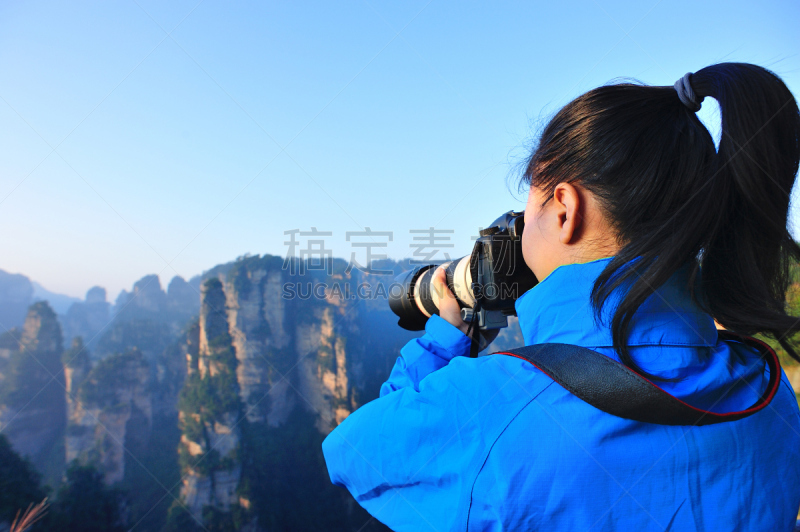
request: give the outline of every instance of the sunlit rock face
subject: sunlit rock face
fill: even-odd
[[[361,293],[381,293],[375,287],[388,285],[393,276],[368,274],[355,269],[348,272],[344,261],[336,261],[329,267],[313,270],[288,267],[281,257],[264,256],[243,258],[222,275],[229,327],[238,360],[237,376],[247,419],[250,423],[263,423],[280,428],[298,405],[317,417],[316,429],[325,435],[361,404],[358,397],[374,397],[380,384],[397,356],[400,343],[410,336],[395,326],[385,298],[366,299],[357,297],[359,285],[369,287]],[[385,345],[372,349],[381,339],[391,346]]]
[[[182,475],[181,500],[196,520],[201,521],[206,506],[226,513],[239,504],[238,488],[241,476],[241,437],[243,414],[237,379],[237,361],[229,332],[222,283],[215,277],[203,283],[200,313],[196,344],[187,343],[187,377],[179,403],[179,417],[182,433],[179,452]]]
[[[50,476],[51,471],[63,464],[63,459],[52,455],[58,446],[64,430],[66,413],[65,384],[61,359],[62,355],[62,332],[55,314],[46,301],[41,301],[30,305],[23,327],[19,329],[13,329],[0,336],[0,429],[8,438],[17,452],[30,458],[39,470]]]
[[[287,301],[281,298],[281,288],[285,280],[280,267],[280,260],[267,261],[261,267],[252,269],[236,268],[230,275],[222,276],[226,297],[227,321],[238,361],[237,374],[241,399],[245,407],[245,414],[249,422],[254,423],[269,421],[272,426],[279,426],[291,412],[294,402],[287,394],[290,387],[289,381],[284,378],[284,373],[294,365],[292,318],[287,311]]]

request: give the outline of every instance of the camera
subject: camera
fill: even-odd
[[[509,211],[498,218],[488,227],[481,230],[470,255],[441,264],[445,266],[447,286],[455,296],[461,308],[462,319],[473,323],[480,329],[499,329],[508,325],[507,317],[516,314],[514,304],[519,297],[538,282],[535,276],[523,260],[521,241],[524,225],[523,212]],[[429,317],[439,313],[438,304],[441,295],[432,284],[433,273],[440,264],[427,264],[399,274],[394,280],[403,290],[390,291],[389,304],[392,311],[399,317],[398,326],[412,331],[423,330]]]

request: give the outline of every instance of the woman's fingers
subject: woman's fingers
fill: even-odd
[[[435,271],[432,279],[437,298],[440,300],[447,299],[455,300],[456,299],[454,295],[447,285],[445,268],[443,266],[439,266]]]
[[[446,284],[445,270],[443,266],[439,266],[432,277],[434,291],[438,297],[437,305],[439,309],[439,315],[444,319],[466,334],[469,325],[461,319],[460,306],[456,298]]]

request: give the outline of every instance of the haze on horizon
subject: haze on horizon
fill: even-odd
[[[617,78],[634,78],[653,85],[670,85],[683,74],[723,60],[750,62],[771,68],[800,96],[800,45],[796,30],[800,4],[788,1],[696,3],[682,0],[654,0],[643,3],[597,0],[484,6],[441,0],[385,5],[368,1],[337,4],[290,5],[189,0],[170,3],[138,0],[115,3],[4,2],[0,11],[0,269],[26,275],[49,290],[81,298],[92,285],[104,286],[111,301],[145,274],[158,274],[164,287],[175,274],[186,278],[247,253],[287,256],[287,230],[330,232],[324,239],[332,256],[364,262],[366,241],[386,243],[372,251],[396,259],[413,257],[425,229],[451,231],[435,258],[466,255],[477,230],[507,210],[523,208],[525,195],[516,192],[513,173],[538,125],[575,96]],[[701,116],[714,129],[717,121],[713,101],[706,100]]]

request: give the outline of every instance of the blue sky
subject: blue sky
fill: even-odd
[[[304,3],[122,0],[115,2],[2,2],[0,15],[0,269],[25,274],[54,291],[81,297],[93,284],[107,287],[111,298],[145,274],[158,273],[164,285],[176,273],[187,278],[245,253],[287,255],[285,230],[329,231],[325,246],[337,257],[364,259],[364,251],[345,239],[349,231],[392,231],[393,238],[381,252],[397,259],[414,255],[411,230],[450,229],[451,257],[467,254],[475,231],[503,212],[525,204],[513,185],[514,169],[538,124],[580,93],[619,77],[632,77],[654,85],[670,85],[683,74],[720,61],[746,61],[766,66],[780,75],[797,96],[800,92],[800,3],[793,1],[583,1],[504,3],[453,2],[440,0],[381,3],[374,1]],[[702,116],[713,123],[713,104],[705,106]]]

